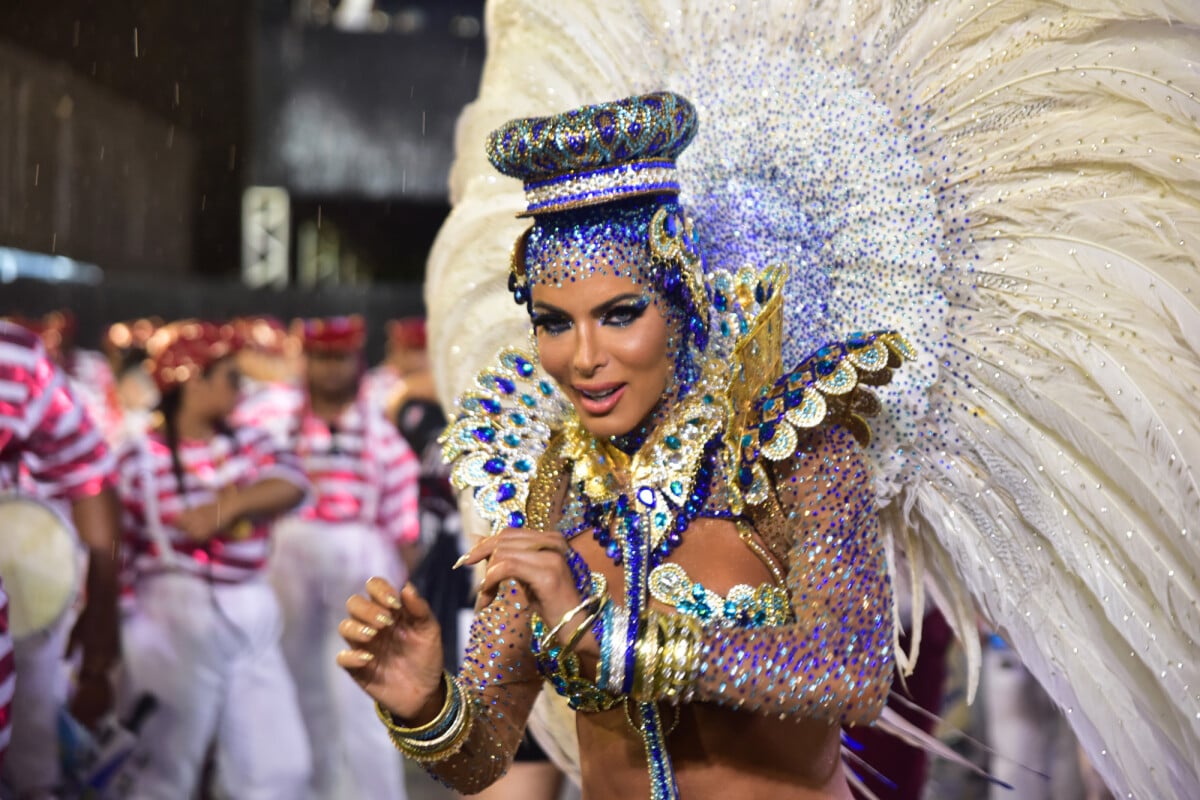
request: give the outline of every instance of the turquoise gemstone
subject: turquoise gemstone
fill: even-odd
[[[672,450],[678,450],[681,446],[681,442],[679,438],[673,435],[669,435],[665,437],[664,442],[667,447]]]

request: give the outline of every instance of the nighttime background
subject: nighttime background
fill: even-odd
[[[427,249],[447,211],[446,186],[455,117],[476,92],[484,50],[481,0],[328,3],[324,0],[138,0],[43,0],[0,4],[0,247],[63,255],[101,267],[107,283],[131,277],[238,280],[242,273],[243,195],[249,186],[285,188],[290,217],[287,233],[287,284],[311,288],[317,284],[420,284]]]

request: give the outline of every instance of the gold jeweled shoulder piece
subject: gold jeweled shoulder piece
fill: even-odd
[[[573,413],[570,403],[551,380],[539,372],[533,356],[518,349],[505,349],[498,354],[492,367],[481,372],[475,379],[476,388],[461,395],[456,402],[458,414],[439,439],[445,461],[452,465],[451,482],[459,490],[471,489],[479,512],[495,533],[507,527],[525,527],[527,501],[539,460],[546,451],[554,431],[562,428]]]
[[[764,501],[767,477],[761,460],[784,461],[797,453],[800,434],[828,423],[841,425],[849,430],[864,448],[871,440],[871,430],[866,418],[881,412],[880,401],[868,387],[886,385],[904,361],[916,359],[916,351],[902,335],[894,331],[877,331],[868,333],[854,333],[844,342],[823,346],[798,366],[763,389],[744,417],[739,443],[741,451],[738,480],[747,501],[756,504]]]

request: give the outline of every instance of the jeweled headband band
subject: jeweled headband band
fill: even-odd
[[[511,120],[489,136],[487,148],[488,158],[499,172],[523,180],[528,204],[523,216],[532,216],[612,202],[645,195],[677,195],[680,190],[676,177],[675,158],[687,147],[697,131],[696,110],[686,98],[670,92],[658,92],[580,108],[553,116]]]

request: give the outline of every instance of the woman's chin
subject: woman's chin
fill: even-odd
[[[584,413],[580,413],[580,420],[585,430],[594,437],[598,439],[623,436],[631,431],[635,427],[627,422],[629,421],[613,416],[593,417]]]

